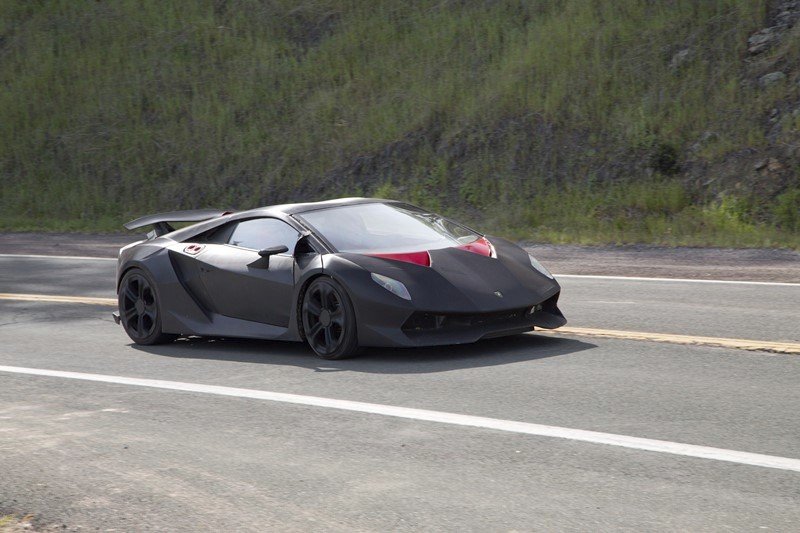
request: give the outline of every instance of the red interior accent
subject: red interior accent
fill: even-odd
[[[481,237],[471,243],[456,247],[457,248],[479,254],[488,257],[492,257],[492,247],[489,241],[485,237]]]
[[[430,267],[431,263],[430,254],[426,251],[418,251],[420,252],[397,253],[371,253],[370,256],[388,259],[406,262],[416,264],[423,266]]]
[[[366,255],[387,259],[406,262],[428,267],[431,265],[431,259],[428,251],[420,251],[416,252],[396,253],[371,253]],[[482,237],[470,243],[456,247],[456,248],[478,254],[487,257],[492,257],[492,245],[486,238]]]

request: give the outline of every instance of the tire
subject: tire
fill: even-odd
[[[165,343],[174,340],[178,336],[163,333],[161,325],[161,318],[160,303],[156,286],[149,274],[143,270],[135,268],[128,271],[121,280],[118,295],[118,304],[120,316],[120,321],[126,333],[137,345],[152,345]]]
[[[304,293],[301,308],[302,325],[305,339],[311,348],[319,357],[329,360],[345,359],[356,355],[358,351],[357,326],[353,305],[347,293],[339,283],[327,276],[321,276],[312,281]]]

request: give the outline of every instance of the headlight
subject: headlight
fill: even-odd
[[[530,264],[531,262],[532,267],[544,275],[553,280],[553,275],[537,260],[532,256],[534,255],[529,254]]]
[[[392,278],[373,273],[371,275],[373,281],[388,291],[396,295],[397,296],[410,301],[411,297],[407,289],[403,283]]]

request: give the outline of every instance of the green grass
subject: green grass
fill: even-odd
[[[564,244],[621,244],[648,243],[669,246],[716,246],[740,248],[781,247],[800,249],[800,212],[798,208],[800,191],[795,190],[780,200],[775,209],[778,217],[784,216],[786,230],[755,220],[748,205],[735,196],[725,196],[702,205],[696,205],[678,180],[658,178],[628,183],[592,185],[574,185],[567,188],[543,189],[524,204],[495,205],[484,213],[456,213],[476,227],[513,239]],[[404,197],[394,187],[387,185],[378,190],[383,196]]]
[[[485,229],[554,242],[638,242],[797,247],[800,170],[767,189],[723,176],[711,186],[701,185],[715,176],[696,177],[658,165],[657,155],[669,146],[683,163],[689,146],[707,130],[717,134],[697,156],[713,173],[743,149],[766,149],[763,114],[795,90],[788,84],[763,91],[742,83],[746,38],[765,17],[765,0],[590,1],[586,0],[451,1],[217,0],[166,1],[10,0],[0,3],[0,229],[111,231],[143,212],[209,206],[247,208],[281,202],[357,194],[398,196],[464,218]],[[789,42],[764,60],[800,61],[800,50]],[[677,70],[668,63],[684,46],[691,49],[690,59]]]
[[[22,522],[31,517],[26,517],[21,520],[15,515],[0,515],[0,533],[13,533],[25,530],[23,526]],[[27,527],[30,527],[29,523]]]

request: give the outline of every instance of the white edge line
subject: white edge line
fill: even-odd
[[[117,261],[117,258],[103,257],[77,256],[49,255],[23,254],[0,254],[0,258],[18,258],[45,259],[68,260],[80,260],[84,261],[88,260],[105,261]]]
[[[800,287],[800,283],[784,282],[770,282],[738,280],[724,280],[677,278],[638,277],[618,276],[594,275],[558,274],[556,273],[552,275],[557,278],[567,278],[630,281],[667,282],[696,283],[729,284],[757,285],[766,286],[779,286]],[[90,260],[105,261],[117,261],[117,258],[101,257],[77,256],[45,255],[27,254],[0,254],[0,258],[25,258],[92,261]]]
[[[733,280],[697,279],[681,278],[666,278],[644,277],[611,276],[599,275],[585,275],[563,274],[552,274],[557,278],[581,278],[586,279],[609,280],[632,281],[665,282],[698,283],[727,284],[740,284],[751,285],[774,286],[783,286],[800,287],[800,283],[784,282],[771,282],[755,281]]]
[[[227,396],[247,398],[373,414],[400,418],[487,429],[530,435],[557,438],[691,457],[790,471],[800,472],[800,459],[775,456],[621,435],[561,427],[396,406],[239,388],[170,381],[9,366],[0,366],[0,372],[63,378]]]

